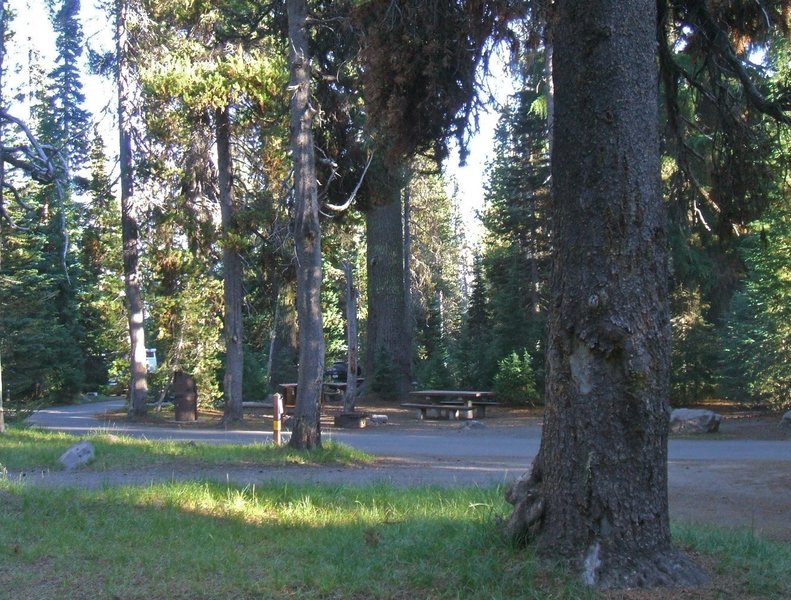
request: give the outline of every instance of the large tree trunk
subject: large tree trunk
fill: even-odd
[[[390,174],[375,182],[381,197],[371,197],[372,203],[366,214],[367,267],[368,281],[368,312],[366,353],[365,360],[366,392],[372,390],[386,397],[403,397],[411,389],[411,332],[407,328],[404,283],[404,253],[399,177]],[[383,379],[387,389],[376,389],[376,378],[383,373],[388,374]]]
[[[139,270],[139,231],[134,194],[132,155],[132,111],[131,100],[132,78],[127,22],[129,7],[128,0],[118,0],[116,22],[117,83],[118,89],[119,159],[121,189],[121,209],[124,279],[130,340],[130,379],[128,405],[130,416],[141,416],[146,414],[148,397],[146,355],[144,325],[144,310],[141,281]]]
[[[307,32],[307,4],[305,0],[287,0],[291,77],[291,144],[294,166],[295,219],[294,230],[297,265],[297,310],[299,330],[299,354],[298,391],[290,446],[301,449],[311,449],[321,445],[320,424],[320,403],[325,354],[320,297],[322,279],[320,233],[312,126],[315,110],[310,104],[310,80],[311,74]]]
[[[226,355],[225,360],[224,391],[225,403],[223,421],[226,423],[243,420],[242,398],[243,376],[243,331],[242,308],[243,297],[241,261],[235,240],[237,213],[233,191],[233,178],[229,108],[216,110],[216,128],[219,194],[223,237],[223,267],[224,289],[224,330]]]
[[[554,33],[555,133],[552,158],[554,257],[547,363],[546,411],[540,451],[530,474],[512,486],[507,497],[516,506],[509,525],[513,535],[522,538],[538,533],[538,550],[543,556],[569,558],[588,584],[605,588],[702,583],[706,576],[670,543],[667,491],[667,439],[669,408],[670,333],[668,298],[668,254],[659,173],[654,0],[576,2],[564,0],[557,3],[557,28]]]

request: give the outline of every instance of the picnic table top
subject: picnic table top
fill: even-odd
[[[345,389],[347,386],[347,382],[328,382],[326,381],[321,383],[325,387],[330,388]],[[293,382],[289,382],[287,383],[282,383],[278,384],[280,388],[288,389],[297,388],[299,383]],[[358,385],[364,381],[362,378],[358,378],[357,381]]]
[[[426,397],[443,397],[466,398],[490,398],[494,396],[493,392],[489,391],[457,390],[435,390],[419,390],[410,392],[410,395]]]

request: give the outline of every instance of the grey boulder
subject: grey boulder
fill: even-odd
[[[720,415],[710,410],[704,409],[695,409],[679,408],[672,411],[670,419],[670,432],[675,433],[712,433],[718,431],[721,419]]]
[[[87,441],[82,441],[70,447],[59,459],[59,462],[64,465],[66,470],[72,470],[78,467],[86,464],[95,458],[95,450],[93,444]]]

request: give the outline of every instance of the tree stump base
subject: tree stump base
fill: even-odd
[[[359,429],[367,427],[368,415],[367,413],[355,412],[339,413],[334,420],[335,427]]]

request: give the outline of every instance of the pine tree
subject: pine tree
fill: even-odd
[[[84,343],[86,384],[95,389],[108,381],[112,368],[112,379],[123,379],[122,366],[128,354],[128,333],[124,324],[122,247],[120,227],[118,216],[120,209],[113,193],[113,184],[106,170],[107,162],[104,142],[99,133],[95,132],[90,152],[91,176],[88,191],[90,202],[86,207],[86,222],[81,234],[80,271],[80,326],[85,332]]]
[[[557,1],[553,32],[554,115],[552,153],[554,242],[547,358],[546,410],[541,445],[530,472],[510,489],[507,498],[516,506],[509,524],[510,532],[523,540],[539,532],[537,552],[570,561],[587,585],[601,587],[696,585],[707,580],[702,571],[671,543],[667,498],[667,430],[670,389],[670,329],[666,219],[661,192],[657,102],[656,45],[656,3],[651,0],[577,2]]]
[[[497,291],[491,297],[494,354],[499,361],[515,352],[521,355],[525,350],[532,356],[536,370],[540,373],[543,362],[543,345],[545,334],[550,251],[548,206],[549,198],[549,176],[548,133],[546,106],[548,100],[541,90],[546,89],[543,53],[536,50],[527,57],[521,71],[522,89],[504,109],[495,135],[495,155],[489,167],[486,194],[486,208],[482,220],[487,232],[485,239],[485,273],[491,289]]]
[[[114,7],[116,80],[119,147],[120,195],[120,209],[124,287],[129,344],[128,361],[128,410],[130,415],[137,417],[145,415],[148,397],[143,292],[140,264],[141,245],[139,220],[142,212],[142,201],[137,191],[139,185],[135,171],[134,120],[135,108],[136,70],[134,59],[139,45],[136,39],[145,20],[140,18],[142,11],[136,0],[118,0]],[[137,24],[138,30],[133,30],[133,24]]]
[[[420,386],[439,389],[455,386],[454,375],[458,371],[452,361],[452,348],[459,333],[462,292],[460,288],[461,270],[461,248],[464,232],[456,228],[454,200],[448,195],[438,168],[433,161],[421,157],[414,161],[408,189],[410,195],[412,240],[411,248],[412,290],[411,296],[415,331],[415,378]]]
[[[85,99],[81,78],[83,66],[81,62],[84,49],[84,38],[80,21],[80,0],[59,0],[51,0],[50,5],[52,26],[56,34],[57,63],[55,68],[50,74],[49,104],[46,108],[52,115],[57,141],[56,146],[67,161],[67,169],[69,173],[77,172],[87,161],[89,152],[90,130],[90,115],[83,107]]]
[[[462,387],[470,389],[490,389],[496,371],[497,361],[492,343],[493,337],[491,311],[489,300],[490,294],[487,287],[481,258],[476,257],[473,269],[473,278],[468,307],[461,329],[457,352],[458,356],[456,360],[459,371],[458,377]]]
[[[36,104],[32,110],[36,137],[43,146],[52,149],[51,163],[55,170],[43,186],[29,187],[29,200],[38,208],[39,220],[29,240],[21,240],[12,256],[19,261],[12,275],[12,287],[26,282],[46,300],[44,304],[30,299],[30,321],[22,320],[29,326],[46,327],[47,331],[34,336],[29,328],[26,333],[39,341],[46,338],[54,347],[45,349],[43,344],[31,341],[31,360],[43,362],[25,369],[28,373],[22,386],[28,398],[48,396],[56,401],[70,399],[80,391],[84,377],[84,332],[80,323],[80,306],[78,299],[80,270],[72,240],[79,237],[83,221],[79,205],[74,200],[76,189],[72,182],[73,171],[81,167],[85,159],[85,139],[90,115],[80,106],[83,100],[79,61],[83,41],[78,19],[79,4],[67,1],[58,8],[51,6],[52,22],[58,35],[56,40],[57,64],[42,88],[35,91]],[[29,292],[18,291],[18,296],[25,297]],[[16,304],[20,311],[25,306]]]
[[[299,265],[297,273],[297,311],[299,323],[299,349],[298,394],[290,446],[299,449],[310,449],[321,446],[320,409],[325,352],[320,301],[322,273],[321,266],[321,231],[319,222],[313,135],[313,120],[315,112],[310,99],[311,83],[309,39],[308,34],[308,8],[306,0],[287,0],[291,75],[290,86],[294,90],[291,100],[291,145],[294,164],[294,235],[296,254]]]
[[[734,295],[725,335],[725,374],[731,376],[725,383],[726,392],[736,400],[747,399],[767,405],[776,410],[788,410],[791,405],[791,280],[788,276],[788,258],[791,254],[791,212],[785,198],[761,220],[753,224],[754,232],[743,241],[741,247],[748,270],[748,276],[741,289]]]

